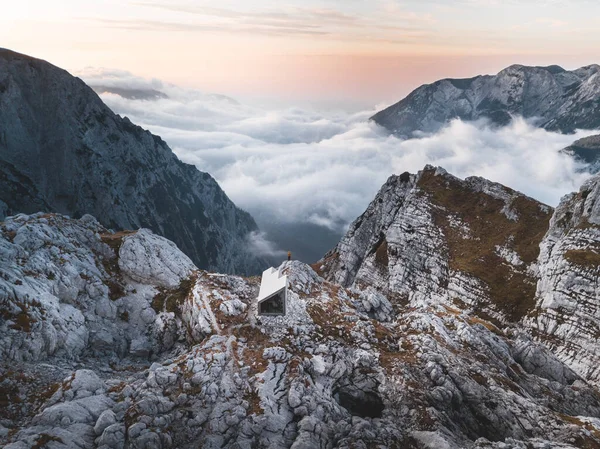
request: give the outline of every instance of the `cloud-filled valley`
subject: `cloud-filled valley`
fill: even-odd
[[[225,96],[207,94],[166,84],[156,80],[145,80],[124,72],[89,69],[79,75],[90,85],[161,91],[168,97],[151,100],[128,99],[109,92],[100,96],[115,112],[127,116],[135,123],[161,136],[182,160],[212,174],[235,203],[253,214],[261,228],[283,249],[293,249],[302,259],[316,259],[335,243],[348,224],[361,214],[388,176],[406,171],[417,172],[426,164],[438,165],[460,177],[478,175],[506,185],[553,206],[557,204],[561,196],[578,188],[587,176],[582,165],[559,151],[577,139],[593,133],[583,130],[574,135],[563,135],[539,129],[522,119],[515,119],[510,126],[498,129],[481,122],[468,123],[455,120],[437,134],[404,140],[395,137],[367,119],[379,108],[351,113],[340,111],[312,111],[298,108],[268,109],[245,105]],[[262,245],[278,255],[277,248]]]

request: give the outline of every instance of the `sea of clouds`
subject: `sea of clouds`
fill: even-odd
[[[441,166],[458,177],[478,175],[506,185],[553,206],[557,205],[561,196],[577,189],[588,176],[582,165],[560,151],[577,139],[594,133],[583,130],[574,135],[564,135],[539,129],[523,119],[516,119],[510,126],[498,129],[483,122],[463,122],[457,119],[436,134],[400,140],[368,120],[380,107],[358,112],[309,110],[298,108],[262,108],[246,105],[221,95],[208,95],[201,92],[136,77],[126,72],[89,69],[79,75],[89,84],[138,89],[153,89],[164,93],[169,97],[150,100],[134,100],[110,93],[101,94],[102,99],[117,113],[127,116],[135,123],[161,136],[182,160],[212,174],[235,203],[252,214],[267,234],[273,234],[278,245],[285,248],[294,244],[290,239],[292,234],[320,232],[305,259],[316,258],[332,246],[350,223],[361,214],[389,175],[418,171],[428,164]],[[266,244],[271,252],[277,252],[276,246]],[[295,231],[282,232],[288,226]]]

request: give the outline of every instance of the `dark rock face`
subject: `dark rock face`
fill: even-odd
[[[567,71],[557,66],[543,67],[532,67],[513,65],[492,76],[480,76],[468,79],[445,79],[418,88],[401,101],[376,114],[372,120],[396,134],[407,137],[416,131],[435,132],[452,119],[473,120],[484,118],[500,126],[507,125],[515,114],[528,118],[538,118],[541,127],[551,130],[569,133],[578,129],[594,129],[600,127],[600,66],[592,65],[572,71]]]
[[[146,227],[172,240],[202,268],[225,272],[254,273],[262,269],[262,261],[247,251],[249,234],[258,228],[251,216],[234,205],[211,176],[179,161],[164,141],[112,112],[91,89],[79,79],[48,63],[6,50],[0,50],[0,200],[6,205],[0,208],[2,217],[17,213],[56,212],[76,217],[91,213],[105,226],[114,229],[135,229]]]
[[[600,135],[596,135],[580,139],[576,141],[570,146],[562,150],[566,153],[574,157],[578,160],[587,164],[589,164],[587,170],[596,173],[600,171]]]
[[[526,371],[554,382],[571,385],[579,376],[596,384],[600,381],[600,322],[599,277],[600,257],[600,175],[595,175],[582,186],[580,192],[565,196],[556,210],[505,187],[480,178],[459,179],[438,168],[428,167],[415,175],[391,176],[368,208],[351,226],[344,239],[314,267],[327,279],[348,288],[372,288],[388,298],[394,310],[389,313],[393,319],[405,308],[420,308],[429,304],[442,304],[449,308],[465,311],[500,328],[514,326],[525,329],[533,340],[543,343],[552,353],[535,348],[523,340],[514,345],[512,355]]]

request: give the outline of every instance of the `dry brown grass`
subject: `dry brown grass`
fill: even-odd
[[[493,333],[500,336],[504,336],[504,332],[497,326],[489,321],[484,320],[480,318],[473,316],[469,316],[468,319],[469,324],[473,325],[476,324],[480,324],[487,328],[487,329]]]
[[[10,231],[3,229],[2,230],[3,236],[9,241],[12,243],[14,242],[14,238],[16,237],[16,231]]]
[[[113,251],[113,257],[102,259],[102,264],[107,274],[113,278],[108,280],[105,282],[109,289],[109,298],[114,301],[121,298],[125,295],[124,283],[123,282],[118,264],[119,256],[119,251],[125,237],[133,234],[137,231],[121,231],[113,234],[109,233],[101,234],[100,236],[103,243],[107,244]]]
[[[9,369],[0,374],[0,419],[17,420],[21,418],[21,408],[20,404],[24,404],[31,406],[32,413],[41,408],[54,394],[61,387],[61,383],[45,383],[35,376],[18,371]],[[19,406],[15,409],[15,405]]]
[[[589,434],[584,433],[579,435],[575,438],[575,446],[584,449],[600,449],[600,431],[595,427],[589,423],[586,423],[576,417],[560,413],[556,415],[563,421],[568,424],[574,425],[586,430]]]
[[[592,249],[588,249],[584,250],[569,250],[565,252],[564,257],[567,260],[571,263],[580,266],[588,268],[598,268],[600,265],[600,254]]]
[[[246,325],[236,329],[236,337],[246,339],[246,343],[247,345],[242,354],[242,357],[244,365],[249,367],[249,375],[252,376],[265,371],[268,366],[268,361],[263,356],[264,348],[268,347],[270,343],[269,337],[261,332],[259,329],[250,325]]]
[[[551,214],[544,212],[536,201],[523,196],[518,196],[511,205],[511,209],[516,211],[519,217],[517,221],[509,220],[502,211],[505,202],[464,187],[459,181],[440,176],[435,176],[433,171],[426,171],[419,181],[419,187],[428,195],[435,206],[432,211],[435,223],[443,230],[448,242],[450,269],[467,273],[481,280],[488,286],[491,299],[495,308],[511,320],[517,321],[535,307],[535,281],[523,270],[519,270],[509,266],[502,258],[495,254],[495,246],[505,246],[510,240],[513,248],[526,265],[535,261],[539,253],[539,244],[547,231]],[[449,215],[459,216],[469,227],[472,238],[465,239],[462,234],[451,226],[448,219]]]
[[[32,449],[43,449],[47,447],[48,443],[53,442],[63,443],[63,440],[61,438],[51,435],[43,433],[42,433],[35,442],[33,446],[32,445]]]
[[[474,380],[480,385],[485,386],[483,387],[488,387],[488,382],[487,378],[479,373],[475,372],[471,372],[470,374],[469,372],[470,377]]]
[[[354,341],[350,333],[355,323],[346,320],[343,313],[341,312],[340,301],[336,295],[332,299],[326,302],[321,302],[313,301],[307,305],[307,312],[324,337],[333,339],[349,345],[353,345]]]
[[[117,256],[121,246],[125,237],[135,234],[138,231],[131,231],[127,230],[125,231],[121,231],[114,233],[106,233],[100,235],[102,242],[106,244],[113,249]]]
[[[177,314],[181,313],[181,308],[186,300],[189,298],[196,283],[197,277],[197,272],[187,278],[182,280],[177,288],[171,289],[163,288],[159,288],[159,291],[152,300],[151,305],[156,313],[169,312]]]
[[[127,385],[127,383],[123,381],[118,384],[112,386],[106,390],[110,393],[121,393],[121,392]]]
[[[243,399],[247,401],[249,405],[247,411],[247,415],[258,415],[263,414],[264,410],[260,404],[260,397],[257,391],[249,391],[244,395]]]
[[[23,303],[18,301],[15,306],[19,307],[20,311],[16,313],[9,312],[6,308],[2,307],[0,310],[0,317],[6,320],[10,320],[14,322],[9,326],[12,329],[28,333],[31,332],[32,325],[38,321],[30,316],[30,304]],[[37,302],[31,304],[34,305],[39,306],[41,305]]]
[[[335,266],[339,260],[339,253],[333,251],[326,254],[324,258],[316,263],[310,265],[313,270],[320,276],[326,278],[327,276]]]

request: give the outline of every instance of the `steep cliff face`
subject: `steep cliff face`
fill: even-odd
[[[375,447],[427,449],[450,448],[594,448],[600,445],[600,394],[543,347],[515,329],[499,329],[492,323],[445,304],[406,307],[396,316],[390,301],[371,286],[346,288],[327,281],[301,262],[285,262],[282,268],[289,278],[288,313],[284,318],[255,316],[258,279],[212,274],[198,270],[172,243],[145,230],[113,234],[88,215],[77,221],[55,214],[10,217],[0,227],[0,443],[6,449],[91,447],[110,448],[338,448]]]
[[[578,160],[587,164],[588,164],[587,170],[593,173],[596,173],[600,171],[600,135],[597,135],[579,139],[571,145],[563,150],[566,153],[572,156]]]
[[[539,264],[540,278],[537,289],[537,301],[535,313],[526,319],[526,324],[534,329],[535,335],[581,375],[596,382],[600,381],[600,261],[600,176],[596,175],[582,186],[579,192],[565,196],[553,216],[548,233],[541,245]]]
[[[519,326],[544,345],[582,377],[596,384],[600,383],[600,347],[597,340],[600,335],[600,200],[600,175],[584,183],[579,193],[567,195],[555,211],[519,193],[480,178],[457,179],[439,168],[427,167],[422,172],[391,177],[362,216],[353,223],[345,237],[315,268],[327,279],[347,287],[362,288],[371,287],[385,295],[395,307],[397,313],[406,307],[419,308],[433,304],[441,304],[461,310],[500,326]]]
[[[547,129],[564,132],[572,132],[576,129],[594,129],[600,127],[600,66],[592,65],[572,71],[567,71],[557,66],[543,67],[532,67],[513,65],[492,76],[480,76],[468,79],[445,79],[418,88],[401,101],[376,114],[372,119],[392,132],[402,136],[410,136],[414,131],[434,132],[452,119],[473,120],[485,118],[498,125],[507,125],[513,115],[539,119],[540,126]]]
[[[248,237],[257,227],[251,216],[234,205],[211,176],[179,161],[164,141],[109,110],[94,92],[79,79],[48,63],[6,50],[0,50],[0,211],[2,217],[17,213],[56,212],[78,217],[88,213],[94,215],[105,226],[116,229],[135,229],[146,227],[172,240],[200,267],[225,272],[259,272],[263,262],[248,251]]]
[[[405,174],[390,177],[366,212],[353,223],[345,238],[315,266],[324,273],[325,278],[345,286],[369,285],[394,298],[397,304],[417,306],[433,302],[459,306],[503,323],[517,321],[535,307],[536,263],[540,243],[546,232],[552,212],[551,208],[501,185],[479,178],[458,179],[441,169],[428,166],[416,175]]]

